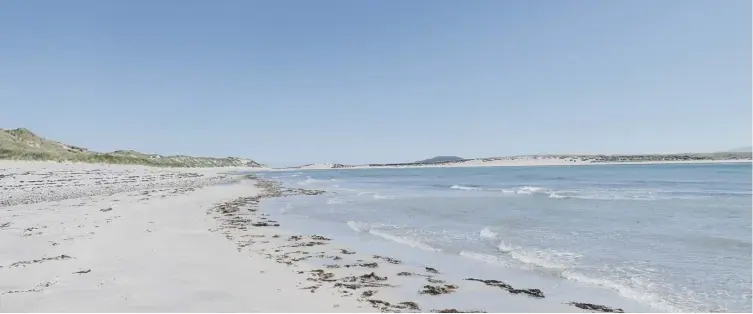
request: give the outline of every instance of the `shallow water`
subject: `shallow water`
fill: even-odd
[[[258,173],[262,177],[282,181],[285,185],[334,192],[322,195],[274,199],[264,203],[264,209],[273,213],[286,225],[304,231],[330,235],[348,244],[415,262],[447,267],[445,272],[458,277],[483,276],[544,290],[548,299],[559,302],[578,301],[620,306],[630,311],[714,311],[751,312],[751,163],[731,164],[645,165],[609,165],[554,167],[510,167],[316,170]]]

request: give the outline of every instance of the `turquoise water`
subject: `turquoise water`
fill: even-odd
[[[317,170],[261,173],[263,177],[279,180],[289,186],[328,190],[326,195],[274,199],[263,206],[292,228],[332,235],[339,240],[418,262],[432,261],[448,267],[459,277],[473,274],[545,285],[536,287],[564,300],[613,303],[634,311],[714,311],[751,312],[751,163],[732,164],[614,165],[556,167],[509,167]]]

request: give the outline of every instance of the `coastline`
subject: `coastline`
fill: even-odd
[[[226,174],[227,169],[166,169],[132,166],[63,164],[14,162],[12,166],[3,167],[0,196],[5,203],[0,214],[0,244],[4,249],[0,256],[0,309],[11,312],[56,311],[118,311],[149,312],[169,311],[356,312],[464,312],[495,311],[552,312],[616,311],[610,307],[586,303],[565,303],[547,298],[546,287],[530,287],[516,283],[507,284],[504,278],[448,278],[434,265],[411,265],[387,256],[367,254],[356,248],[345,247],[334,239],[312,234],[304,235],[287,229],[258,208],[264,198],[321,194],[325,191],[285,188],[274,182]],[[486,307],[470,301],[474,295],[487,295],[503,306]],[[25,193],[8,194],[11,189]]]
[[[489,279],[485,278],[459,277],[445,273],[445,267],[439,267],[435,264],[415,263],[380,254],[379,250],[368,247],[344,245],[341,241],[320,235],[304,235],[279,226],[279,221],[269,219],[269,213],[259,211],[258,202],[265,198],[300,196],[305,197],[331,193],[326,191],[284,187],[274,180],[256,179],[260,188],[266,191],[254,199],[243,198],[220,205],[213,215],[228,239],[235,242],[240,250],[249,247],[254,251],[278,262],[297,268],[297,273],[308,277],[301,288],[316,292],[320,289],[336,289],[342,297],[353,298],[359,302],[368,304],[383,312],[551,312],[622,312],[622,309],[577,300],[545,299],[547,287],[531,288],[529,283],[508,283],[502,278]],[[244,223],[267,228],[261,230],[245,228]],[[255,238],[250,245],[241,238]],[[491,300],[478,302],[480,298],[487,298]]]
[[[632,312],[726,311],[730,309],[745,309],[746,305],[722,298],[695,296],[715,291],[694,283],[707,283],[697,272],[681,277],[669,278],[663,274],[684,274],[685,269],[683,257],[670,253],[643,252],[643,248],[661,247],[663,252],[685,252],[706,249],[701,241],[674,243],[674,234],[684,234],[683,239],[694,238],[683,231],[662,233],[662,241],[642,243],[644,239],[664,231],[655,231],[644,221],[665,221],[668,215],[678,215],[710,224],[717,218],[704,210],[718,201],[736,205],[730,211],[745,217],[745,194],[749,195],[749,163],[677,166],[576,167],[530,168],[507,171],[503,168],[442,170],[384,170],[344,172],[335,170],[258,173],[258,177],[284,182],[285,186],[332,191],[320,196],[270,200],[264,203],[264,210],[295,230],[324,235],[361,251],[393,257],[413,265],[429,264],[440,270],[462,288],[447,298],[454,298],[466,292],[468,277],[501,280],[515,287],[540,288],[547,296],[537,306],[559,297],[564,302],[579,300],[616,307]],[[488,311],[508,311],[508,307],[493,303],[491,295],[472,304]],[[744,231],[745,222],[730,222],[724,228]],[[731,264],[720,264],[707,272],[724,272]],[[746,244],[745,235],[731,232],[730,237]],[[747,295],[745,288],[729,286],[730,291]],[[699,261],[713,261],[715,256],[698,256]],[[713,183],[708,187],[695,184],[707,180]],[[660,211],[653,211],[655,204],[665,207]],[[666,273],[651,273],[655,269],[663,269]],[[720,187],[712,182],[725,182]],[[455,300],[459,305],[468,300]]]
[[[335,164],[315,164],[302,167],[282,168],[255,168],[250,171],[286,171],[309,170],[328,170],[333,169],[342,170],[355,169],[353,170],[368,169],[409,169],[432,168],[501,167],[526,167],[549,166],[587,166],[610,165],[647,165],[670,164],[712,164],[735,163],[753,163],[752,159],[697,160],[674,160],[660,161],[606,162],[592,162],[580,160],[572,161],[568,161],[557,158],[511,158],[491,161],[475,160],[471,160],[463,162],[417,165],[383,165],[378,166],[364,165],[342,166]]]

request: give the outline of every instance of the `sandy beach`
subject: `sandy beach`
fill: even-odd
[[[171,169],[130,166],[3,161],[0,165],[0,247],[0,310],[8,312],[374,312],[482,311],[495,309],[456,308],[452,298],[442,299],[445,295],[467,295],[485,291],[507,301],[509,311],[554,311],[581,312],[586,305],[537,303],[544,295],[540,290],[529,287],[513,287],[500,281],[468,278],[462,282],[449,281],[433,265],[410,266],[390,257],[357,253],[359,249],[342,247],[332,238],[291,232],[259,210],[259,203],[263,198],[305,194],[319,194],[325,191],[283,188],[273,182],[253,180],[248,177],[226,174],[230,169]]]
[[[214,311],[269,312],[357,312],[374,311],[372,307],[353,298],[340,298],[337,290],[324,287],[315,293],[300,288],[309,273],[299,274],[297,268],[276,262],[226,239],[218,230],[218,222],[206,214],[218,204],[241,197],[253,197],[260,192],[253,182],[222,174],[229,169],[164,169],[130,166],[13,162],[2,162],[0,169],[0,247],[0,310],[4,312],[37,312],[41,311],[70,312],[210,312]],[[239,235],[237,241],[253,242],[254,237]],[[266,232],[259,228],[254,236],[265,237]]]
[[[311,312],[541,312],[599,312],[622,311],[607,305],[590,304],[586,294],[579,300],[546,297],[547,286],[526,286],[526,282],[509,282],[504,278],[447,277],[438,266],[406,263],[392,257],[368,254],[321,235],[296,233],[272,218],[259,207],[264,199],[303,195],[315,195],[332,192],[310,189],[284,187],[276,182],[238,174],[251,170],[243,168],[155,168],[139,166],[2,161],[0,165],[0,239],[0,312]]]

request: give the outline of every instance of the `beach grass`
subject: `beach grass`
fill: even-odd
[[[16,160],[70,162],[93,163],[138,165],[164,167],[262,167],[264,166],[250,159],[234,157],[196,157],[179,155],[167,156],[155,154],[147,154],[130,150],[122,150],[106,153],[96,152],[83,148],[46,139],[24,128],[10,130],[0,129],[0,159]]]

